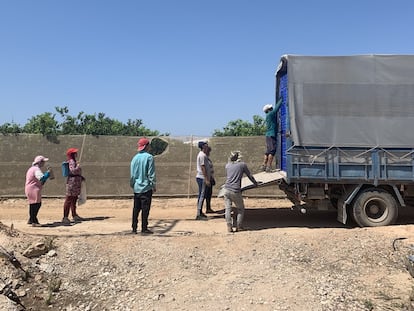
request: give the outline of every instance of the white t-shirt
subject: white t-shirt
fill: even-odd
[[[200,151],[197,156],[197,173],[196,178],[199,178],[204,179],[204,177],[201,166],[204,166],[206,170],[207,176],[210,176],[210,166],[209,164],[207,155],[202,151]]]

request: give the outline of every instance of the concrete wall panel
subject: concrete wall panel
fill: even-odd
[[[66,150],[71,147],[79,148],[79,156],[84,175],[86,179],[88,196],[93,197],[106,197],[131,196],[132,192],[129,186],[129,167],[131,159],[135,155],[138,137],[112,136],[88,136],[76,135],[60,136],[55,139],[48,139],[40,135],[20,135],[0,136],[0,197],[24,197],[25,172],[30,166],[35,156],[40,154],[50,158],[49,165],[53,168],[56,179],[48,181],[44,188],[43,196],[62,197],[65,193],[65,179],[61,173],[61,164],[66,158]],[[157,189],[156,196],[196,196],[198,189],[195,179],[196,171],[196,158],[199,151],[196,141],[184,142],[180,138],[168,137],[159,137],[167,142],[168,146],[164,153],[155,157],[157,180]],[[213,161],[217,183],[214,189],[213,195],[217,194],[220,185],[224,184],[225,176],[224,168],[231,150],[240,150],[252,173],[258,172],[263,159],[265,144],[264,137],[217,137],[209,138],[209,144],[212,148],[211,157]],[[245,195],[256,196],[282,196],[282,192],[275,186],[245,191]]]

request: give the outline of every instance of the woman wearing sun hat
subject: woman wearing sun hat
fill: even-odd
[[[71,212],[74,221],[79,221],[83,220],[76,212],[77,205],[77,201],[81,191],[81,185],[83,178],[80,163],[77,163],[76,158],[78,152],[78,148],[69,148],[66,153],[69,170],[69,174],[67,178],[66,185],[66,195],[64,205],[64,216],[62,220],[63,224],[70,224],[69,216],[69,212]]]
[[[28,224],[35,226],[39,225],[39,222],[37,216],[42,203],[41,202],[42,197],[41,192],[44,184],[50,176],[51,172],[49,168],[45,173],[40,169],[44,166],[45,162],[49,160],[49,159],[41,155],[35,157],[31,167],[27,171],[26,176],[25,189],[25,193],[29,203],[29,217]]]

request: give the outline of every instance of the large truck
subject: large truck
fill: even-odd
[[[337,209],[337,219],[344,224],[351,218],[361,227],[390,225],[395,222],[400,208],[408,208],[414,201],[414,55],[313,56],[283,55],[276,72],[276,102],[282,98],[282,104],[277,116],[279,125],[278,138],[277,164],[283,176],[279,186],[286,194],[293,204],[301,209],[315,208],[320,210]]]

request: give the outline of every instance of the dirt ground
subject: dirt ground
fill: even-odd
[[[30,278],[24,280],[4,258],[1,263],[0,276],[4,283],[11,282],[27,310],[294,310],[409,310],[413,280],[407,269],[407,259],[414,241],[414,213],[410,210],[404,211],[396,225],[376,228],[359,228],[352,225],[343,225],[336,221],[336,212],[309,211],[305,215],[291,208],[291,204],[286,200],[246,198],[245,231],[231,234],[227,232],[224,219],[223,200],[215,198],[212,205],[217,212],[204,221],[195,221],[196,198],[180,199],[163,198],[153,200],[149,224],[154,235],[130,235],[132,200],[89,200],[77,209],[84,221],[69,226],[61,224],[63,200],[45,198],[39,213],[40,227],[27,226],[28,208],[25,200],[9,199],[0,202],[0,222],[7,228],[0,231],[0,246],[13,252],[30,274]],[[30,243],[46,239],[53,240],[53,252],[36,258],[26,258],[22,254]],[[0,295],[0,310],[20,310],[18,306]],[[59,279],[60,288],[51,291],[51,282]]]

